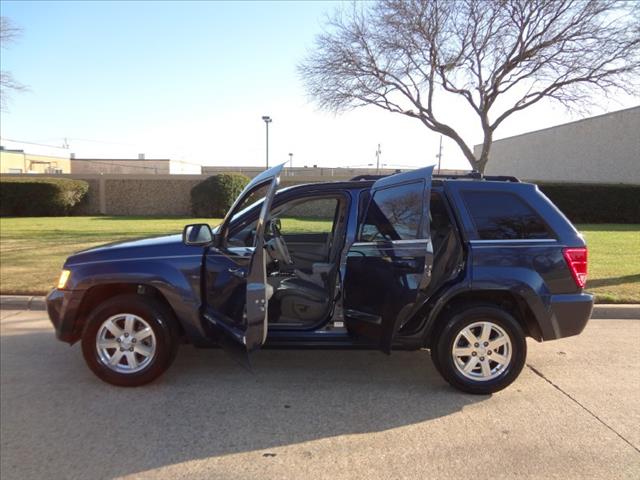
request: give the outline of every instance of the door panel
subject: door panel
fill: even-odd
[[[350,333],[372,341],[389,354],[397,329],[421,307],[431,278],[431,269],[433,262],[433,250],[430,239],[429,218],[429,204],[432,167],[383,178],[373,185],[368,207],[359,227],[359,239],[364,241],[357,241],[351,245],[347,257],[344,304],[345,320]]]
[[[308,234],[291,234],[283,236],[296,267],[303,270],[310,270],[313,263],[324,263],[328,261],[329,249],[329,234],[325,233],[312,233]]]
[[[283,165],[279,165],[261,173],[247,185],[227,214],[220,228],[220,243],[217,248],[210,248],[205,258],[206,278],[205,286],[207,303],[204,313],[216,332],[222,346],[235,350],[249,352],[260,347],[267,338],[267,311],[270,292],[266,279],[266,253],[264,247],[264,237],[266,224]],[[255,228],[253,248],[240,249],[227,243],[227,237],[231,220],[258,189],[265,187],[266,192]]]

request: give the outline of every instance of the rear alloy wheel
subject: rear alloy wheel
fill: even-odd
[[[151,382],[159,376],[170,366],[177,352],[178,340],[176,321],[171,311],[153,298],[136,295],[123,295],[113,298],[98,306],[91,315],[86,323],[82,338],[82,349],[86,363],[97,376],[108,383],[121,386],[138,386]]]
[[[452,352],[454,364],[459,373],[469,379],[476,381],[489,381],[498,377],[510,365],[512,349],[511,339],[502,327],[490,321],[480,321],[469,325],[459,332],[453,343]]]
[[[477,394],[489,394],[503,389],[515,380],[523,368],[526,357],[526,340],[523,330],[517,321],[510,313],[495,306],[475,305],[456,311],[450,316],[436,341],[432,354],[440,372],[451,385],[465,392]]]

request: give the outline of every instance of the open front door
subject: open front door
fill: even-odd
[[[345,280],[344,311],[345,321],[349,330],[352,334],[376,343],[382,351],[389,353],[396,332],[412,318],[426,298],[426,291],[431,279],[431,272],[433,261],[433,250],[430,235],[429,215],[432,167],[386,177],[376,181],[372,187],[366,208],[359,222],[357,238],[348,251]]]
[[[207,303],[205,318],[211,322],[223,347],[234,354],[250,352],[260,347],[266,341],[268,320],[268,301],[272,291],[267,284],[266,271],[265,232],[266,224],[284,164],[264,171],[250,182],[239,196],[228,212],[219,230],[219,246],[207,253],[206,265],[207,283],[206,289]],[[230,224],[236,214],[259,199],[263,198],[258,219],[255,228],[252,247],[238,249],[227,245],[227,239]]]

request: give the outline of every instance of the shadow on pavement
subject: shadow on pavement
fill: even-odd
[[[395,352],[389,357],[374,351],[317,351],[268,350],[257,353],[254,358],[254,373],[246,372],[219,350],[197,350],[190,346],[183,346],[172,368],[156,383],[137,389],[118,388],[102,383],[85,367],[78,344],[71,348],[55,340],[53,332],[41,322],[20,328],[12,317],[12,326],[5,325],[1,343],[1,372],[2,474],[10,477],[47,476],[52,472],[72,471],[79,477],[109,477],[137,473],[190,460],[250,451],[266,453],[272,448],[341,435],[383,431],[452,414],[469,404],[489,398],[465,395],[451,389],[435,371],[427,352]]]

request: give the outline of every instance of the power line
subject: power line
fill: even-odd
[[[67,150],[66,148],[60,146],[45,144],[21,140],[17,140],[4,137],[0,137],[2,140],[7,141],[18,143],[22,143],[32,145],[41,146],[60,149]]]

